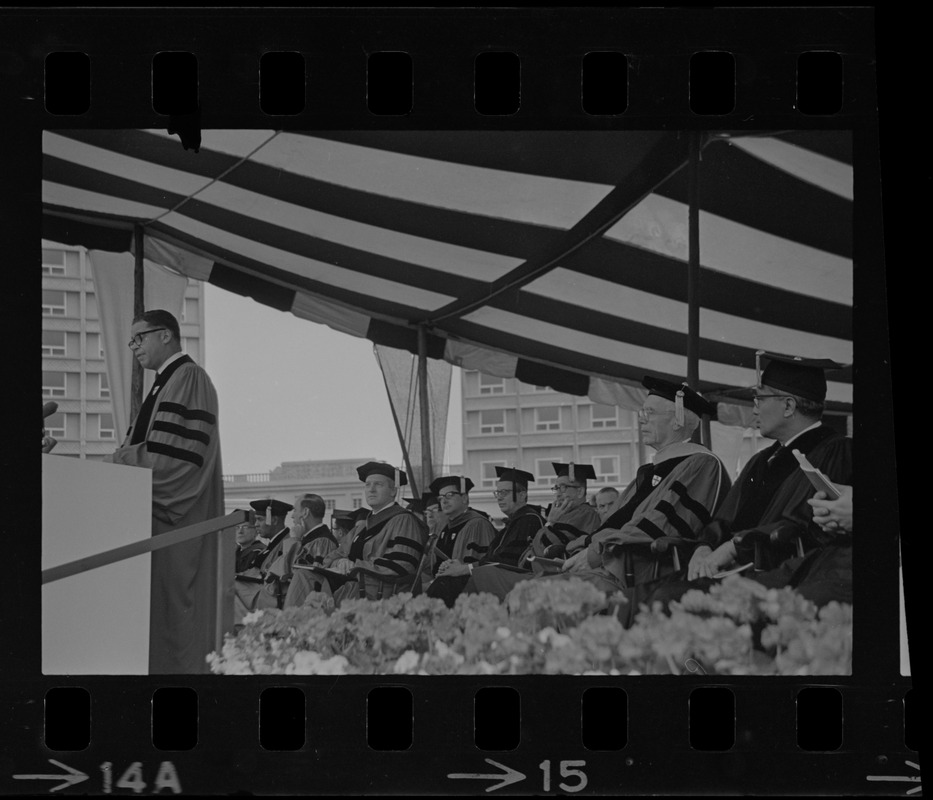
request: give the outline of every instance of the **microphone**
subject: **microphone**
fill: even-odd
[[[54,401],[50,401],[43,405],[43,419],[47,418],[56,412],[58,408],[58,404]]]

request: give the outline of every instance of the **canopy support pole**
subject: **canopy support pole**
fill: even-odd
[[[422,482],[425,487],[429,486],[433,481],[433,463],[431,441],[430,412],[428,396],[427,371],[427,326],[421,323],[418,327],[418,378],[421,432]]]
[[[694,390],[698,390],[699,384],[700,299],[700,247],[699,214],[699,167],[702,133],[698,131],[690,131],[689,138],[688,180],[688,248],[689,252],[687,282],[688,322],[687,358],[687,382]],[[699,430],[700,442],[708,447],[712,446],[709,418],[702,416]]]
[[[133,317],[135,321],[145,310],[144,295],[144,229],[142,225],[134,224],[134,254],[135,258],[134,271],[134,298]],[[130,407],[130,420],[135,420],[142,403],[144,380],[144,369],[138,361],[133,357],[132,366]]]

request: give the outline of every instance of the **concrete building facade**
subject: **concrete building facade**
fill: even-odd
[[[636,414],[618,407],[599,404],[585,398],[559,393],[546,386],[531,386],[513,378],[499,378],[476,371],[463,370],[461,382],[463,413],[463,457],[465,473],[477,485],[471,494],[471,505],[496,517],[501,516],[492,494],[496,480],[495,466],[514,466],[532,473],[537,478],[529,493],[529,502],[546,507],[553,500],[553,485],[557,481],[551,462],[593,465],[598,479],[589,486],[590,493],[605,486],[623,487],[631,481],[639,465],[644,462],[644,447],[640,441]]]

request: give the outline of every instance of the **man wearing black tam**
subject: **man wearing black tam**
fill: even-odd
[[[843,367],[835,362],[771,354],[759,351],[759,360],[767,362],[754,392],[754,412],[761,435],[776,440],[773,445],[750,458],[713,521],[700,532],[700,542],[681,581],[654,588],[646,600],[669,602],[690,588],[703,588],[709,581],[685,582],[708,578],[727,567],[756,562],[756,572],[747,575],[771,587],[790,585],[820,606],[832,600],[851,603],[851,537],[823,529],[813,521],[812,509],[807,502],[815,493],[792,451],[797,449],[835,484],[852,484],[852,441],[821,422],[827,388],[825,370]],[[797,561],[798,539],[807,559],[807,570],[794,572],[781,567]]]
[[[364,499],[371,509],[364,519],[358,522],[350,535],[341,542],[339,547],[324,558],[323,565],[327,571],[324,589],[332,593],[336,604],[347,598],[359,596],[358,573],[350,573],[357,568],[364,570],[362,577],[366,598],[374,599],[394,593],[399,587],[399,579],[413,576],[420,562],[426,538],[425,524],[395,501],[399,486],[407,485],[407,477],[404,472],[385,462],[368,462],[357,468],[359,478],[364,484]]]
[[[442,566],[449,565],[430,585],[427,591],[428,596],[441,598],[449,607],[453,607],[456,598],[466,587],[474,569],[492,564],[516,565],[535,535],[541,528],[544,521],[543,511],[539,506],[527,504],[528,483],[535,481],[532,474],[518,469],[495,466],[498,478],[494,494],[500,509],[507,517],[507,523],[491,542],[485,555],[478,560],[468,563],[445,562]]]
[[[437,575],[462,575],[467,568],[485,555],[489,545],[497,535],[495,529],[487,516],[471,508],[469,493],[475,485],[469,477],[452,475],[438,478],[430,484],[430,491],[439,499],[441,509],[447,520],[445,527],[441,530],[434,548],[434,555],[442,559],[437,566]]]

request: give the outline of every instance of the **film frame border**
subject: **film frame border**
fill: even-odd
[[[882,218],[873,12],[869,9],[685,10],[642,10],[592,10],[571,22],[560,16],[563,9],[520,10],[361,11],[282,9],[256,27],[254,10],[92,11],[5,12],[6,88],[1,98],[10,122],[3,130],[4,160],[15,197],[12,253],[27,263],[40,240],[40,130],[53,127],[164,127],[166,118],[153,114],[146,91],[152,54],[166,48],[199,53],[203,128],[270,126],[258,105],[242,110],[251,83],[242,63],[265,49],[310,51],[358,68],[337,71],[319,106],[282,121],[285,129],[530,128],[612,129],[618,127],[801,129],[852,128],[856,155],[855,296],[855,352],[880,391],[861,394],[855,426],[857,475],[873,475],[872,453],[895,454],[889,342],[875,333],[889,328],[884,269],[858,267],[885,263],[885,248],[872,221]],[[72,755],[47,750],[42,742],[41,697],[52,686],[79,685],[92,692],[92,743],[79,762],[141,761],[150,769],[165,759],[177,763],[186,792],[266,791],[306,793],[310,775],[322,791],[352,793],[376,790],[375,777],[392,777],[393,792],[472,793],[477,784],[446,779],[446,773],[483,768],[486,755],[532,776],[539,760],[588,760],[588,793],[726,791],[796,792],[802,782],[819,793],[882,792],[883,786],[865,783],[867,772],[886,772],[913,753],[904,747],[898,703],[913,681],[900,676],[897,663],[896,584],[875,591],[858,577],[897,569],[896,547],[871,541],[855,558],[857,611],[851,678],[685,678],[645,676],[618,680],[629,696],[629,743],[622,752],[586,753],[576,731],[552,723],[579,717],[579,697],[586,687],[608,685],[605,679],[539,676],[415,680],[397,677],[225,679],[206,675],[180,680],[122,677],[46,678],[39,673],[39,630],[27,617],[10,620],[3,661],[10,666],[3,695],[12,723],[0,780],[21,793],[34,787],[8,783],[9,774]],[[831,119],[801,117],[788,107],[786,71],[768,87],[778,92],[760,108],[739,90],[733,114],[697,120],[684,101],[685,65],[696,50],[753,51],[759,63],[787,63],[788,53],[826,48],[845,54],[844,109]],[[787,751],[788,740],[765,725],[750,726],[754,741],[740,742],[726,754],[693,751],[647,720],[685,714],[688,692],[705,685],[733,687],[738,714],[767,719],[769,710],[786,719],[796,691],[807,686],[835,686],[844,692],[845,731],[842,752],[823,754]],[[229,736],[231,719],[208,710],[238,704],[246,716],[255,713],[261,688],[275,685],[302,686],[334,730],[334,739],[309,742],[297,753],[259,752],[254,726],[237,754],[245,766],[273,760],[278,768],[251,787],[216,786],[229,769],[230,753],[214,745]],[[606,28],[614,23],[624,30],[623,42],[604,47],[636,56],[639,68],[626,113],[614,118],[590,118],[570,99],[579,94],[579,48],[613,40]],[[517,52],[522,58],[522,106],[511,118],[478,117],[469,102],[446,108],[453,91],[470,98],[472,56],[489,46]],[[373,753],[358,727],[370,687],[409,685],[415,702],[415,740],[409,752]],[[483,753],[472,744],[471,702],[476,689],[489,685],[517,686],[523,697],[523,741],[513,753]],[[373,117],[366,108],[364,51],[407,49],[415,59],[415,107],[406,117]],[[84,48],[92,57],[91,110],[78,118],[52,117],[41,106],[42,59],[50,51]],[[201,743],[194,751],[165,753],[152,748],[148,706],[155,687],[191,685],[201,697]],[[10,365],[32,375],[37,367],[28,354],[37,334],[28,309],[37,285],[24,287],[4,316],[9,333],[23,343]],[[40,569],[37,543],[20,540],[11,548],[21,569],[4,588],[4,607],[13,599],[38,609],[39,587],[26,577]],[[891,524],[880,508],[897,508],[897,484],[878,486],[876,507],[859,508],[872,523]],[[7,499],[36,496],[38,459],[32,469],[20,471]],[[444,766],[436,773],[418,776],[413,770],[425,755]],[[204,49],[218,21],[223,23],[223,46]],[[917,563],[903,541],[908,576]],[[422,96],[416,81],[436,69]],[[462,52],[452,55],[449,40],[462,41]],[[439,744],[432,732],[451,733],[449,741]],[[529,790],[529,783],[516,783],[509,792]],[[450,732],[451,714],[462,726]],[[864,424],[875,413],[882,423]],[[309,36],[296,19],[314,29]]]

